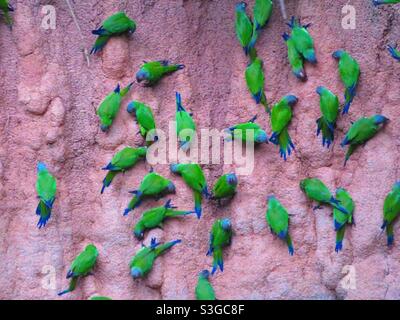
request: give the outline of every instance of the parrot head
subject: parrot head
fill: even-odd
[[[204,270],[200,272],[199,275],[201,277],[205,279],[208,279],[210,275],[210,272],[208,270]]]
[[[129,103],[127,107],[127,111],[128,113],[132,113],[136,111],[136,109],[135,102],[133,101]]]
[[[399,189],[400,189],[400,181],[398,181],[394,184],[394,188]]]
[[[103,124],[102,125],[101,123],[100,128],[102,131],[103,132],[107,132],[109,128],[109,125]]]
[[[98,255],[98,251],[95,245],[92,244],[88,244],[85,249],[85,251],[86,251],[95,255],[96,256]]]
[[[166,189],[168,193],[175,193],[176,191],[175,185],[174,185],[172,181],[170,181]]]
[[[225,218],[221,220],[221,225],[222,229],[223,229],[227,231],[231,229],[231,223],[229,218]]]
[[[47,166],[42,162],[39,162],[37,165],[37,170],[38,172],[42,171],[46,171],[47,170]]]
[[[242,2],[236,4],[236,11],[245,11],[245,10],[247,6],[247,4],[246,3],[242,1]]]
[[[236,177],[235,173],[232,173],[228,174],[226,178],[227,178],[227,180],[228,184],[233,185],[237,185],[238,181],[237,176]]]
[[[381,115],[374,115],[373,117],[374,123],[378,125],[379,124],[383,124],[387,122],[388,120],[389,122],[389,119]]]
[[[259,132],[257,132],[257,134],[255,138],[255,142],[258,143],[268,143],[268,138],[266,132],[262,130],[259,130]]]
[[[274,199],[275,199],[275,196],[273,195],[268,195],[267,197],[267,201]]]
[[[326,88],[322,86],[318,86],[316,90],[316,93],[319,95],[321,95],[325,89]]]
[[[134,236],[138,239],[140,240],[143,239],[144,235],[144,231],[141,225],[141,224],[138,223],[135,227],[134,230]]]
[[[142,272],[140,268],[136,267],[132,267],[131,270],[131,276],[135,279],[142,277]]]
[[[178,172],[178,164],[171,164],[170,167],[171,172],[176,173]]]
[[[335,51],[332,55],[332,57],[336,59],[340,59],[342,56],[344,52],[343,50],[339,50]]]
[[[139,70],[136,74],[136,79],[138,83],[139,81],[139,83],[143,81],[147,80],[148,76],[148,75],[146,71],[141,69],[142,70]]]
[[[288,95],[286,96],[285,97],[285,98],[289,106],[293,106],[298,102],[298,98],[296,96],[292,95]]]

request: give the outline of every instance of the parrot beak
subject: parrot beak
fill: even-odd
[[[142,273],[140,269],[136,267],[133,267],[131,270],[131,276],[135,279],[140,278],[142,275]]]

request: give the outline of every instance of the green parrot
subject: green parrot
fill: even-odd
[[[100,120],[100,126],[102,131],[105,132],[110,128],[112,124],[114,119],[119,111],[122,99],[129,91],[134,83],[130,83],[127,87],[121,90],[119,83],[114,91],[108,95],[106,97],[101,103],[98,108],[96,112]]]
[[[226,218],[223,219],[219,219],[215,221],[210,232],[209,247],[208,251],[206,255],[208,256],[212,254],[213,256],[213,261],[212,276],[217,270],[219,266],[222,273],[224,268],[223,261],[223,248],[231,244],[232,230],[232,225],[230,219]]]
[[[236,5],[235,9],[236,15],[235,25],[236,35],[246,55],[248,55],[250,51],[250,44],[252,40],[253,30],[253,25],[249,17],[247,16],[246,11],[247,4],[245,2],[241,2]]]
[[[302,81],[307,81],[307,76],[305,70],[304,71],[303,59],[302,55],[297,51],[294,41],[286,32],[282,36],[287,46],[288,52],[288,59],[292,69],[293,74],[299,79]]]
[[[172,247],[177,244],[181,242],[181,240],[176,240],[169,242],[163,244],[157,243],[156,238],[152,238],[151,243],[149,247],[147,247],[142,244],[143,247],[140,249],[132,259],[130,263],[130,270],[131,276],[135,279],[142,278],[148,274],[151,270],[155,261],[155,259]]]
[[[264,86],[265,79],[263,69],[263,63],[260,58],[256,57],[247,67],[245,71],[245,77],[248,88],[253,98],[257,104],[262,104],[267,112],[270,113],[270,109],[265,95]]]
[[[145,104],[137,101],[133,101],[128,104],[127,109],[128,113],[135,115],[137,122],[139,126],[139,131],[143,138],[147,137],[148,133],[154,134],[156,127],[154,116],[151,108]],[[157,140],[157,137],[152,137],[148,136],[154,140]]]
[[[255,3],[253,9],[253,15],[254,23],[256,27],[256,31],[262,28],[268,23],[272,13],[273,8],[273,4],[272,0],[255,0]]]
[[[335,208],[333,210],[334,226],[336,233],[336,242],[335,251],[338,253],[342,248],[342,244],[344,237],[345,232],[346,224],[354,225],[354,221],[353,214],[355,206],[354,202],[349,193],[343,188],[339,188],[336,192],[336,198],[347,211],[350,214],[345,214],[339,210]]]
[[[397,49],[397,45],[391,46],[390,44],[388,47],[389,54],[390,53],[393,58],[400,62],[400,50]]]
[[[203,271],[199,273],[198,280],[195,290],[196,299],[199,300],[216,300],[215,292],[210,282],[209,283],[209,278],[210,274],[208,270],[203,270]]]
[[[313,39],[309,33],[307,29],[309,28],[311,24],[309,24],[302,26],[299,18],[296,22],[296,17],[292,17],[290,23],[286,24],[292,29],[291,34],[291,38],[292,38],[297,51],[304,57],[304,59],[313,64],[317,63],[317,61],[314,47],[314,43]]]
[[[237,187],[238,181],[237,177],[235,173],[229,173],[221,176],[216,182],[213,187],[211,194],[211,198],[213,199],[217,199],[219,200],[225,198],[232,197],[235,195]]]
[[[112,300],[112,298],[104,296],[93,296],[88,300]]]
[[[98,249],[92,244],[88,244],[85,248],[73,261],[68,272],[66,277],[67,279],[71,278],[69,288],[57,294],[60,296],[73,291],[76,287],[77,282],[80,277],[84,277],[91,274],[91,272],[96,262],[98,255]]]
[[[202,210],[202,194],[207,198],[211,197],[208,191],[206,179],[202,169],[198,164],[189,163],[187,164],[171,164],[170,167],[171,172],[179,174],[183,179],[188,186],[193,190],[195,206],[194,210],[199,220],[201,218]]]
[[[138,83],[143,82],[145,86],[152,86],[156,84],[161,78],[178,70],[185,68],[185,65],[181,64],[172,64],[167,60],[161,60],[159,61],[154,61],[148,62],[144,61],[144,63],[136,74],[136,79]]]
[[[195,136],[196,132],[196,125],[192,117],[192,114],[188,113],[182,105],[182,102],[180,93],[176,92],[176,107],[177,105],[176,114],[176,127],[179,145],[179,146],[183,151],[187,151],[189,148],[191,143]]]
[[[276,104],[272,107],[271,122],[272,134],[270,140],[273,143],[280,146],[280,156],[286,161],[288,156],[290,156],[291,152],[295,149],[294,145],[288,132],[288,125],[290,124],[292,117],[292,107],[296,105],[298,98],[293,95],[288,95],[284,97]]]
[[[378,114],[368,118],[365,117],[361,118],[352,124],[341,144],[342,147],[349,145],[345,158],[344,166],[350,157],[354,152],[359,145],[365,145],[367,141],[374,137],[381,127],[390,120],[382,115]]]
[[[163,177],[152,171],[146,175],[143,179],[138,189],[139,190],[135,190],[128,192],[135,195],[129,203],[128,206],[125,210],[123,215],[126,216],[131,211],[138,207],[141,203],[144,197],[160,197],[166,194],[175,193],[175,188],[174,184],[170,180]]]
[[[339,61],[339,73],[342,81],[345,86],[345,103],[343,109],[342,114],[348,114],[350,106],[356,94],[356,91],[360,75],[360,67],[357,61],[349,55],[345,50],[339,50],[334,52],[332,56]]]
[[[224,140],[229,141],[234,139],[238,140],[242,140],[244,142],[253,142],[259,144],[264,143],[268,143],[268,138],[266,133],[259,125],[253,122],[258,118],[255,116],[247,122],[234,125],[224,131],[230,136]]]
[[[268,204],[268,208],[266,212],[266,220],[269,226],[272,233],[276,235],[287,243],[289,254],[293,256],[294,252],[292,241],[288,231],[289,223],[289,215],[287,211],[283,205],[279,201],[275,196],[272,195],[267,197]]]
[[[181,211],[175,210],[176,208],[171,204],[171,200],[168,200],[164,206],[156,207],[148,210],[144,212],[140,220],[136,224],[134,228],[134,234],[137,239],[143,239],[145,230],[149,229],[158,228],[156,227],[162,228],[164,219],[180,216],[188,215],[193,213],[193,211]]]
[[[373,3],[375,6],[387,4],[395,4],[400,3],[400,0],[373,0]]]
[[[386,229],[387,241],[387,246],[392,246],[394,239],[394,234],[393,229],[395,220],[399,216],[400,212],[400,180],[394,184],[394,185],[389,193],[386,197],[384,202],[383,211],[383,223],[381,227],[382,231]]]
[[[125,33],[132,34],[136,31],[136,23],[131,19],[123,12],[117,12],[116,14],[112,15],[103,21],[102,25],[97,29],[92,31],[92,35],[93,34],[98,36],[96,42],[91,50],[91,54],[94,54],[102,50],[102,49],[106,44],[111,37],[120,35]]]
[[[319,86],[316,90],[317,93],[320,97],[320,108],[322,116],[317,120],[317,137],[322,131],[322,145],[329,148],[334,140],[334,129],[336,125],[336,121],[339,113],[339,100],[337,96],[329,90],[323,86]]]
[[[305,193],[308,198],[317,202],[319,204],[313,209],[315,210],[321,208],[321,204],[328,204],[332,206],[342,212],[348,215],[349,213],[346,208],[343,207],[338,199],[334,198],[329,190],[322,181],[316,178],[308,178],[301,180],[300,185],[301,190]]]
[[[109,186],[116,175],[120,172],[124,172],[129,169],[133,167],[139,160],[146,157],[147,151],[147,147],[141,147],[135,148],[129,147],[125,147],[125,148],[116,153],[113,157],[110,163],[106,166],[101,169],[104,170],[109,170],[106,176],[103,180],[103,185],[101,190],[101,194],[104,192],[105,188]]]
[[[55,200],[56,190],[57,185],[56,180],[49,172],[45,164],[40,161],[37,166],[37,172],[36,191],[39,199],[39,203],[36,210],[36,215],[40,216],[37,224],[38,228],[44,227],[51,215],[53,204]]]
[[[12,19],[9,13],[14,11],[14,8],[10,5],[8,0],[0,0],[0,9],[3,13],[6,24],[10,27],[10,30],[12,27]]]

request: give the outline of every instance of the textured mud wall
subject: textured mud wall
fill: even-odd
[[[155,235],[162,240],[181,238],[183,242],[157,261],[149,278],[134,282],[129,274],[128,262],[140,245],[130,233],[139,213],[157,203],[149,200],[133,215],[121,217],[130,196],[127,192],[137,186],[148,168],[144,163],[117,178],[101,197],[99,193],[104,172],[100,170],[122,146],[142,143],[133,120],[125,111],[127,101],[132,98],[146,102],[153,107],[159,127],[166,129],[175,112],[174,90],[181,91],[185,105],[192,111],[199,127],[225,128],[230,124],[246,120],[258,112],[260,123],[270,132],[267,115],[254,104],[247,91],[243,76],[246,60],[234,34],[234,1],[165,1],[143,0],[121,1],[76,0],[73,6],[83,32],[82,42],[64,1],[31,1],[11,1],[16,7],[14,28],[11,33],[4,24],[0,23],[0,196],[1,208],[0,231],[0,299],[55,299],[57,291],[67,286],[65,274],[72,259],[89,242],[96,244],[100,253],[95,273],[80,282],[76,291],[64,298],[85,299],[95,293],[122,299],[192,299],[198,271],[210,266],[211,260],[206,255],[209,230],[215,218],[228,216],[232,217],[235,234],[231,247],[225,251],[225,271],[212,279],[218,299],[363,299],[400,299],[400,240],[396,241],[393,250],[386,249],[384,238],[376,239],[381,221],[383,199],[398,176],[399,147],[400,67],[386,52],[385,44],[400,41],[400,7],[373,8],[369,1],[351,0],[357,11],[357,29],[344,31],[341,26],[341,7],[350,1],[286,1],[289,16],[296,15],[313,24],[310,31],[315,40],[319,63],[315,68],[307,64],[308,82],[300,84],[290,72],[286,57],[286,47],[280,35],[286,30],[278,5],[274,9],[272,20],[259,39],[258,51],[265,63],[267,95],[272,102],[290,92],[300,97],[290,129],[297,150],[285,164],[273,145],[264,145],[256,150],[256,166],[253,175],[240,177],[239,192],[231,205],[220,208],[210,203],[205,204],[203,217],[200,221],[192,217],[166,222],[164,229],[150,232],[144,241]],[[333,149],[325,150],[315,135],[319,106],[315,88],[324,84],[342,98],[343,88],[336,71],[337,63],[330,57],[333,50],[345,48],[358,59],[362,70],[361,83],[348,117],[340,117]],[[95,109],[104,96],[119,82],[125,84],[131,81],[142,60],[166,59],[186,64],[186,69],[173,75],[152,89],[134,86],[108,135],[100,132]],[[340,186],[347,188],[356,202],[356,226],[347,231],[342,254],[335,254],[331,209],[325,208],[315,213],[297,185],[307,175],[322,178],[332,190]],[[139,25],[131,39],[124,37],[112,39],[101,55],[92,58],[89,68],[80,49],[89,48],[95,39],[89,32],[108,15],[123,8]],[[388,126],[363,148],[357,151],[343,170],[344,152],[338,144],[352,119],[381,112],[392,120]],[[36,229],[35,163],[45,161],[58,179],[58,192],[52,218],[43,230]],[[266,195],[275,193],[293,215],[290,228],[296,255],[290,257],[284,244],[269,233],[265,221]],[[159,165],[154,170],[173,179],[178,191],[172,201],[181,208],[192,207],[192,194],[179,178],[171,175],[167,166]],[[41,6],[53,4],[57,11],[57,30],[41,29]],[[356,289],[346,290],[340,285],[344,265],[353,265],[356,276]],[[54,266],[56,285],[54,289],[43,288],[43,266]],[[222,173],[233,168],[210,164],[204,168],[210,184]],[[400,224],[394,230],[400,239]]]

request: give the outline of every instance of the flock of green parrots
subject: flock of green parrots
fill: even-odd
[[[255,46],[260,32],[267,25],[272,13],[273,4],[271,0],[255,0],[252,20],[246,13],[246,3],[241,2],[236,5],[235,30],[239,41],[250,61],[245,71],[245,78],[249,91],[257,104],[261,104],[270,115],[272,133],[271,137],[255,122],[256,117],[227,129],[228,137],[226,141],[237,139],[258,144],[271,142],[279,146],[281,156],[285,161],[295,148],[288,131],[292,115],[292,108],[299,100],[293,95],[286,95],[270,109],[264,90],[263,62],[257,55]],[[146,230],[162,227],[163,221],[169,218],[194,214],[201,219],[203,197],[215,200],[229,199],[235,195],[239,178],[233,173],[224,174],[215,183],[210,193],[202,168],[194,163],[169,165],[171,172],[178,174],[193,191],[194,210],[177,210],[169,198],[163,206],[146,210],[133,228],[133,235],[139,240],[143,239]],[[128,104],[127,111],[135,116],[141,134],[146,140],[146,146],[125,148],[115,154],[109,164],[102,169],[107,171],[101,190],[102,194],[118,173],[131,169],[140,160],[145,158],[150,143],[157,140],[155,119],[151,108],[142,102],[133,101]],[[318,204],[314,210],[325,204],[333,207],[334,228],[336,232],[336,252],[341,251],[346,224],[353,224],[354,201],[345,189],[339,187],[334,196],[320,179],[308,178],[300,181],[300,187],[307,197]],[[292,32],[282,34],[287,47],[289,63],[295,76],[302,81],[308,80],[303,62],[317,63],[313,40],[308,31],[309,25],[303,25],[293,17],[288,25]],[[340,110],[339,98],[327,88],[320,86],[315,90],[320,97],[321,116],[317,121],[317,135],[322,134],[322,145],[329,148],[334,139],[334,131]],[[130,192],[133,196],[123,214],[127,214],[139,206],[143,200],[150,197],[158,199],[168,194],[175,193],[175,187],[172,181],[150,170],[143,179],[137,189]],[[44,163],[38,162],[36,189],[40,201],[35,212],[39,216],[38,227],[43,228],[50,217],[56,195],[56,179],[51,174]],[[345,164],[356,148],[370,140],[388,120],[382,114],[356,120],[351,126],[341,144],[349,147],[345,157]],[[131,276],[135,279],[145,277],[151,270],[155,259],[182,240],[175,240],[161,244],[153,237],[149,246],[142,245],[129,264]],[[136,29],[136,23],[123,12],[119,12],[105,19],[100,28],[91,32],[98,37],[90,53],[99,53],[111,37],[127,33],[132,34]],[[347,114],[355,96],[360,73],[359,63],[344,50],[333,52],[333,57],[339,60],[339,73],[345,88],[345,98],[342,114]],[[210,234],[208,255],[213,255],[212,275],[219,269],[223,271],[223,248],[231,244],[232,226],[230,219],[225,218],[214,221]],[[292,240],[289,234],[289,213],[276,197],[272,195],[267,198],[268,205],[265,217],[272,233],[287,243],[290,256],[294,253]],[[67,274],[70,284],[60,295],[73,291],[79,278],[90,275],[98,257],[98,249],[90,243],[73,261]],[[119,84],[101,103],[97,110],[101,130],[106,133],[120,109],[121,102],[134,84],[130,83],[122,90]],[[165,76],[183,68],[183,64],[172,64],[165,60],[144,63],[136,75],[137,82],[143,82],[145,86],[153,86]],[[179,147],[186,152],[189,148],[197,126],[190,114],[183,107],[180,94],[176,92],[176,118]],[[386,230],[388,246],[393,245],[393,224],[400,211],[400,182],[396,182],[384,201],[382,230]],[[197,299],[215,299],[215,292],[209,280],[210,271],[200,271],[195,291]],[[13,23],[9,12],[14,10],[7,0],[0,0],[0,7],[7,23],[10,27]],[[400,62],[400,53],[395,46],[389,46],[389,53]],[[373,0],[374,5],[400,3],[400,0]],[[110,298],[96,295],[92,300],[105,300]]]

